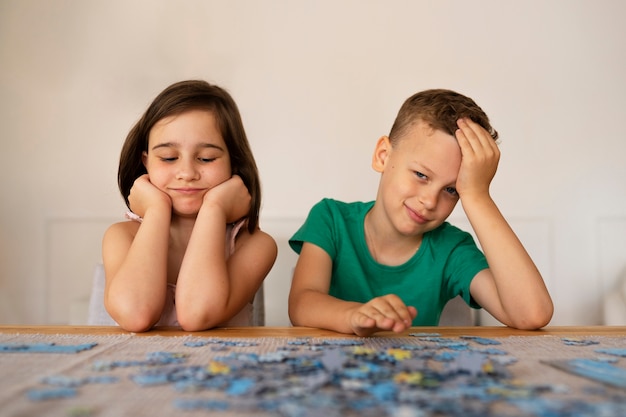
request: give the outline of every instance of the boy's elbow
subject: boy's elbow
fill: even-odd
[[[554,309],[552,303],[547,304],[549,305],[544,306],[517,318],[512,320],[511,327],[523,330],[538,330],[548,325],[552,318]]]
[[[288,315],[290,322],[293,326],[299,326],[301,325],[298,320],[298,316],[295,307],[290,304],[292,303],[289,303],[288,308]]]
[[[288,314],[290,322],[293,326],[306,326],[305,322],[303,321],[298,313],[295,309],[289,308]]]
[[[289,298],[288,303],[288,314],[290,322],[293,326],[307,326],[306,318],[303,309],[303,305],[301,300],[297,295],[292,293]]]

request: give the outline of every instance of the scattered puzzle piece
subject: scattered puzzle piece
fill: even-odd
[[[11,353],[77,353],[82,351],[91,349],[97,345],[97,343],[90,343],[75,345],[57,345],[53,343],[30,343],[28,344],[0,344],[0,352]]]

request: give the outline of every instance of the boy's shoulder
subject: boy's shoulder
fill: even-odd
[[[426,234],[428,236],[432,243],[436,245],[443,244],[455,246],[461,243],[466,243],[469,241],[473,242],[473,238],[471,234],[447,222],[443,222],[440,226]]]
[[[368,211],[372,206],[374,202],[373,201],[367,202],[358,201],[352,202],[347,202],[330,198],[324,198],[317,203],[314,207],[315,210],[323,210],[331,212],[339,213],[343,216],[351,216],[360,213]]]

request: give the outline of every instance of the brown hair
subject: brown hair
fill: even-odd
[[[480,107],[470,98],[456,92],[444,89],[432,89],[417,93],[407,99],[401,107],[391,129],[389,136],[392,144],[397,142],[401,137],[405,135],[411,126],[419,120],[426,122],[434,129],[441,130],[453,136],[457,128],[457,121],[461,118],[468,118],[482,126],[491,135],[494,140],[498,140],[498,133],[490,124],[488,117]]]
[[[150,130],[159,121],[166,117],[197,109],[211,111],[215,117],[230,156],[232,174],[241,177],[251,196],[251,206],[248,215],[248,229],[252,234],[257,227],[261,201],[260,181],[256,164],[246,135],[238,108],[230,94],[222,88],[201,80],[189,80],[174,83],[161,92],[153,101],[143,115],[130,131],[122,148],[118,172],[118,186],[127,206],[129,206],[128,196],[135,180],[142,175],[147,173],[142,161],[142,153],[148,151],[148,142]]]

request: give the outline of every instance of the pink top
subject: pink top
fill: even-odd
[[[167,283],[166,299],[164,309],[160,318],[156,325],[159,326],[180,326],[177,319],[175,304],[175,296],[176,284]],[[242,310],[229,320],[219,325],[224,327],[247,326],[252,326],[253,308],[252,303],[247,303]],[[225,256],[227,260],[234,252],[235,248],[235,239],[241,228],[246,223],[245,219],[233,224],[227,225],[225,240]],[[142,218],[131,212],[126,212],[126,218],[136,221],[141,222]]]

